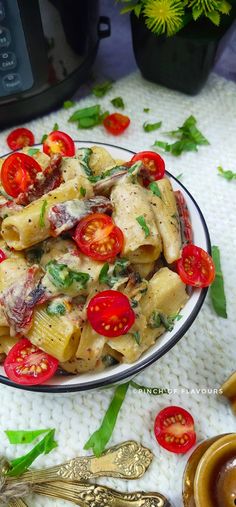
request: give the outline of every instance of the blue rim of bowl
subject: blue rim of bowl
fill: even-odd
[[[209,288],[203,288],[200,292],[196,305],[181,328],[173,336],[170,340],[157,351],[153,352],[150,357],[144,358],[140,364],[131,366],[127,371],[113,374],[107,378],[93,381],[89,381],[79,384],[73,384],[69,386],[57,386],[44,384],[33,386],[26,386],[21,384],[17,384],[4,376],[0,375],[0,383],[19,389],[28,391],[54,394],[55,393],[62,393],[81,392],[111,386],[125,380],[133,377],[142,371],[142,370],[151,365],[159,359],[165,354],[181,339],[191,326],[198,314],[202,306]],[[211,253],[211,245],[209,232],[202,212],[194,198],[182,183],[167,170],[166,174],[175,180],[184,190],[189,196],[198,212],[204,230],[208,253]],[[133,151],[123,147],[104,142],[90,141],[80,141],[74,140],[75,143],[90,143],[98,145],[104,145],[123,150],[133,155],[136,153]],[[41,146],[43,143],[38,143],[32,146]],[[1,158],[10,154],[8,153],[1,156]]]

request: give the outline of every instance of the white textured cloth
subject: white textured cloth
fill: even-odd
[[[160,133],[175,129],[191,114],[195,115],[200,129],[210,142],[209,146],[200,147],[198,153],[187,153],[178,158],[169,155],[165,156],[167,168],[175,175],[183,173],[182,181],[196,199],[201,208],[209,227],[212,243],[220,247],[227,299],[228,319],[221,319],[214,313],[208,296],[199,315],[189,331],[172,350],[136,378],[140,384],[177,389],[176,393],[157,397],[138,392],[130,387],[110,443],[118,443],[127,439],[135,439],[150,447],[156,456],[149,470],[141,480],[125,482],[118,480],[100,480],[100,482],[122,490],[148,490],[159,491],[167,496],[175,507],[181,507],[181,486],[183,469],[187,458],[169,453],[158,446],[153,435],[153,425],[156,413],[169,404],[179,405],[190,411],[195,419],[198,440],[221,433],[236,431],[236,421],[227,402],[217,395],[200,393],[182,393],[180,389],[217,389],[227,376],[235,370],[236,350],[235,344],[236,314],[236,271],[235,267],[236,207],[236,181],[229,182],[218,176],[217,165],[236,171],[236,85],[212,74],[202,93],[195,97],[186,96],[147,82],[136,73],[114,84],[113,88],[102,100],[90,96],[79,103],[78,107],[88,106],[100,102],[103,109],[113,110],[109,100],[122,95],[126,106],[125,113],[131,117],[131,124],[126,133],[116,138],[106,133],[101,125],[91,130],[77,130],[76,124],[66,123],[73,109],[61,110],[26,124],[35,134],[38,143],[43,135],[51,130],[56,121],[59,125],[59,129],[67,132],[75,139],[108,142],[137,151],[149,149],[155,139],[168,139]],[[49,466],[84,453],[83,446],[90,435],[98,426],[114,390],[57,395],[30,393],[0,385],[0,401],[1,453],[11,458],[21,455],[28,448],[24,446],[9,446],[3,432],[4,429],[55,428],[59,447],[46,457],[40,457],[36,463],[36,467]],[[29,507],[70,506],[67,502],[35,496],[28,501]],[[143,121],[154,122],[163,121],[162,130],[146,134],[142,127]],[[5,140],[10,129],[0,134],[0,154],[8,151]],[[142,110],[150,107],[149,114]]]

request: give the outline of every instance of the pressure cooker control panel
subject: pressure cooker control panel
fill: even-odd
[[[33,84],[33,78],[26,41],[19,10],[17,0],[11,0],[10,2],[6,0],[0,0],[0,97],[7,96],[21,92],[22,92],[31,88]]]

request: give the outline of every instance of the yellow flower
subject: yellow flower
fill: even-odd
[[[148,28],[152,31],[157,34],[163,34],[165,33],[169,36],[174,35],[177,31],[181,29],[183,21],[184,10],[184,6],[185,2],[178,0],[147,0],[144,6],[144,15],[146,19],[146,24]]]

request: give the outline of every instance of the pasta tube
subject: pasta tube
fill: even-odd
[[[123,255],[129,259],[132,263],[150,263],[159,257],[162,249],[161,238],[155,222],[152,208],[148,199],[148,194],[147,190],[136,184],[128,183],[121,183],[116,185],[111,192],[111,200],[114,207],[114,211],[112,217],[117,226],[120,227],[124,235],[125,242],[124,244]],[[136,219],[141,216],[144,219],[148,229],[146,234]]]
[[[162,239],[163,245],[163,251],[166,261],[170,264],[180,258],[181,243],[181,239],[177,207],[171,183],[167,177],[158,181],[158,186],[161,194],[161,198],[155,195],[149,190],[150,200],[158,229]]]
[[[92,149],[92,153],[90,157],[89,164],[89,166],[94,174],[95,175],[99,175],[101,174],[108,168],[115,166],[116,164],[114,160],[106,149],[102,147],[98,146],[93,146]]]
[[[51,192],[43,196],[39,199],[33,202],[17,213],[4,219],[2,225],[2,236],[8,245],[16,250],[21,250],[29,247],[45,239],[50,236],[50,226],[48,218],[50,207],[57,203],[62,203],[72,199],[81,197],[80,190],[81,186],[87,190],[87,198],[93,194],[92,187],[86,177],[81,176],[75,179],[70,180]],[[43,226],[40,220],[43,205],[45,208],[45,212],[43,218]]]
[[[35,309],[32,326],[27,333],[27,338],[35,345],[56,358],[61,362],[65,362],[75,355],[78,345],[81,332],[79,327],[77,327],[67,316],[49,315],[47,313],[45,307],[42,306]]]

